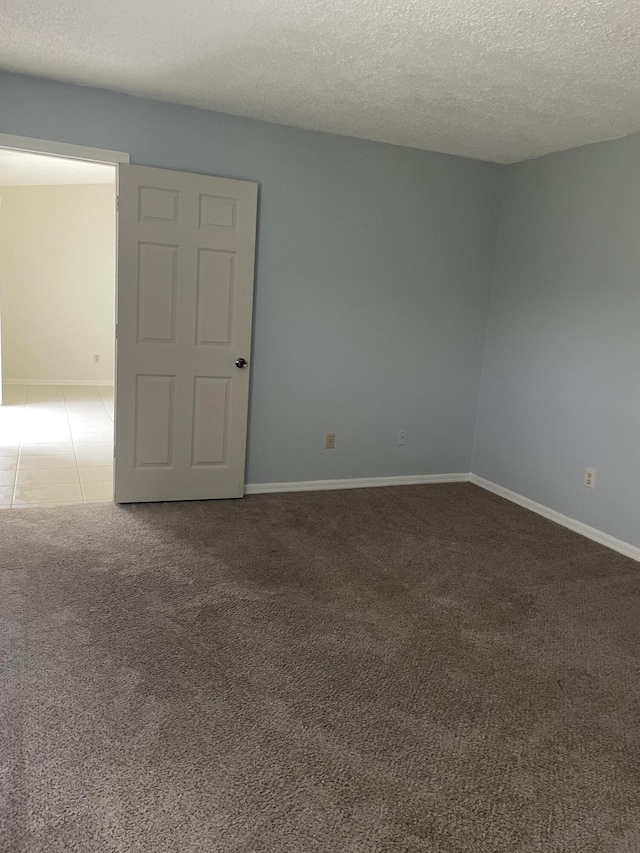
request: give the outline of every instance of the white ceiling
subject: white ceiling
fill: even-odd
[[[509,162],[640,131],[640,0],[179,0],[55,0],[3,0],[0,63],[6,69],[118,90],[298,126],[500,162]]]
[[[90,184],[115,183],[115,170],[113,166],[9,150],[0,148],[0,187],[49,185]]]

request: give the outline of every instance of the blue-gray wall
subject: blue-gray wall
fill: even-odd
[[[469,471],[498,215],[501,167],[449,156],[306,131],[108,92],[0,73],[0,132],[130,152],[132,163],[259,181],[261,186],[247,482],[265,482]],[[324,433],[336,431],[336,451],[324,451]],[[409,429],[408,447],[397,447],[398,428]]]
[[[473,466],[473,472],[627,542],[640,546],[640,136],[632,136],[507,167]],[[583,486],[584,467],[597,468],[596,488],[592,491]]]
[[[640,135],[583,148],[505,168],[437,154],[300,130],[101,91],[0,73],[0,132],[128,151],[134,163],[256,180],[261,186],[253,368],[247,481],[260,482],[472,471],[477,474],[638,546],[640,539]],[[585,490],[582,473],[587,466],[598,469],[596,490]],[[323,450],[324,432],[337,432],[337,450]],[[396,447],[398,428],[409,428],[409,446]],[[501,186],[503,190],[500,235],[496,241]],[[487,318],[494,262],[495,270],[489,324]],[[478,404],[483,347],[485,351],[481,398]]]

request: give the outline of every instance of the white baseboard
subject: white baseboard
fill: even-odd
[[[471,473],[468,478],[470,482],[523,507],[581,535],[635,560],[640,562],[640,548],[631,544],[613,537],[606,533],[560,513],[495,483]]]
[[[23,385],[54,386],[66,385],[75,386],[99,386],[112,387],[115,382],[108,380],[72,380],[68,379],[50,380],[7,379],[3,379],[2,382],[5,385]]]
[[[281,492],[299,492],[393,486],[417,484],[466,482],[470,479],[468,473],[447,473],[443,474],[412,475],[384,477],[288,482],[245,484],[245,495]]]
[[[254,494],[315,491],[423,484],[469,482],[502,497],[581,535],[635,560],[640,562],[640,548],[611,536],[606,533],[560,513],[495,483],[472,473],[447,473],[443,474],[414,475],[348,479],[246,484],[245,494],[250,495]]]

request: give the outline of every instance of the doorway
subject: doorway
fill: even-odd
[[[0,426],[0,465],[4,466],[0,488],[0,506],[41,505],[115,499],[117,503],[243,497],[248,407],[258,189],[256,182],[129,165],[129,154],[0,134],[0,147],[17,154],[43,155],[50,168],[109,166],[115,185],[112,210],[117,238],[113,251],[116,318],[110,340],[115,340],[114,397],[107,390],[110,379],[31,379],[21,382],[5,374],[6,396]],[[37,335],[30,336],[47,353],[61,354],[66,343],[65,322],[79,313],[75,302],[73,311],[49,310],[43,325],[49,336],[46,347]],[[47,419],[60,431],[30,443],[19,430],[27,424],[39,430]],[[32,452],[34,444],[58,445],[56,453]],[[90,345],[94,369],[103,364],[101,351]],[[86,366],[86,350],[80,359],[67,360],[76,370]],[[23,462],[29,456],[29,466],[50,472],[30,476]],[[2,329],[2,267],[0,258],[0,325]],[[60,247],[56,242],[45,259],[58,257]],[[116,459],[113,479],[106,480],[107,470]],[[71,471],[72,455],[76,459],[77,478]],[[43,370],[51,365],[46,357],[40,360]],[[100,315],[113,317],[113,307]]]
[[[0,148],[0,327],[2,390],[0,413],[0,507],[13,508],[113,500],[115,298],[116,294],[116,167],[112,164],[4,148]]]

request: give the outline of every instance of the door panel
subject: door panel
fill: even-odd
[[[160,245],[139,242],[138,246],[137,303],[137,342],[162,342],[175,343],[175,331],[178,246]]]
[[[243,495],[252,318],[257,188],[253,183],[124,164],[119,171],[118,307],[115,494],[118,502],[197,499],[239,497]],[[237,358],[246,358],[247,366],[240,370],[235,363]]]
[[[227,251],[200,249],[198,259],[198,287],[196,328],[197,326],[197,344],[228,344],[232,336],[232,318],[233,292],[235,272],[234,265],[235,254]]]
[[[227,416],[229,411],[229,390],[230,380],[226,378],[195,377],[194,398],[194,429],[192,455],[192,467],[203,466],[225,465],[227,461],[226,448],[228,432]]]

